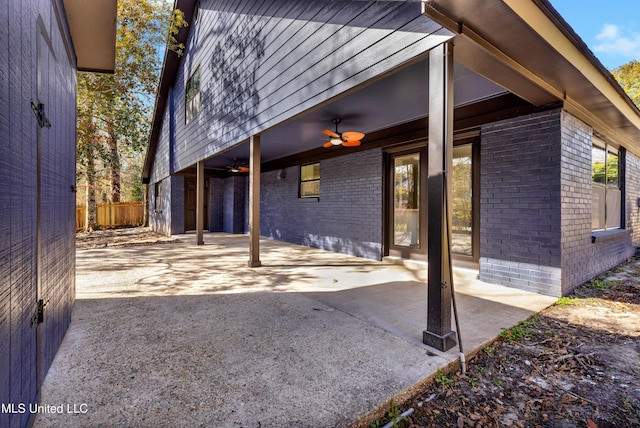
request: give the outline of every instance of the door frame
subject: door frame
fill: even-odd
[[[427,144],[424,140],[421,142],[385,149],[384,154],[384,185],[383,236],[384,256],[421,261],[427,261],[427,217],[428,213],[427,182]],[[394,210],[393,206],[394,186],[394,165],[393,160],[397,157],[408,155],[418,153],[420,157],[419,202],[419,245],[415,247],[404,247],[394,245],[392,237],[394,229]]]
[[[428,226],[427,202],[422,203],[422,197],[427,198],[428,169],[426,156],[428,140],[416,142],[384,148],[383,171],[383,257],[399,257],[405,259],[427,262],[426,249],[428,236],[427,232]],[[393,196],[392,159],[397,156],[413,153],[424,149],[425,155],[421,157],[421,177],[420,184],[425,190],[421,196],[421,203],[425,211],[420,213],[421,228],[420,241],[424,242],[425,252],[408,250],[403,253],[395,254],[391,245],[391,230],[393,230],[393,205],[392,200]],[[472,254],[468,255],[452,253],[452,259],[461,262],[475,269],[479,263],[480,251],[480,148],[481,140],[479,130],[475,131],[468,131],[454,136],[454,146],[472,144],[472,151]]]
[[[197,185],[197,177],[186,175],[184,177],[184,231],[197,230],[194,228],[187,228],[187,225],[189,213],[189,207],[187,203],[187,194],[189,183],[194,181],[194,189]],[[203,215],[204,215],[203,224],[203,230],[209,230],[209,210],[210,194],[209,185],[210,177],[205,174],[205,185]],[[197,216],[197,197],[193,205],[194,212]],[[197,219],[195,219],[195,220],[197,224]]]

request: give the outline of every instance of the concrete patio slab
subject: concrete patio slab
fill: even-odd
[[[35,427],[128,426],[344,426],[457,358],[457,348],[443,354],[420,343],[426,324],[426,272],[424,266],[405,266],[367,260],[274,241],[262,240],[262,268],[248,269],[248,237],[207,233],[204,246],[195,246],[195,236],[183,235],[179,244],[77,251],[77,296],[72,323],[42,388],[41,403],[65,408],[65,413],[38,413]],[[455,277],[465,351],[470,351],[531,314],[555,302],[552,298],[479,282],[472,271],[457,271]]]

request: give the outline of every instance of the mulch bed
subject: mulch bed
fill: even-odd
[[[467,373],[438,373],[430,386],[403,406],[390,403],[385,416],[371,426],[380,427],[395,419],[398,427],[640,427],[640,262],[637,258],[582,286],[553,306],[510,329],[503,331],[497,341],[485,348],[469,361]],[[408,409],[414,409],[409,416],[397,417]]]

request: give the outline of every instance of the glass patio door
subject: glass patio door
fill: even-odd
[[[393,257],[425,259],[427,242],[426,241],[426,150],[419,150],[410,153],[394,154],[390,156],[388,179],[390,185],[388,201],[389,224],[387,228],[388,232],[387,240],[388,240],[389,255]]]

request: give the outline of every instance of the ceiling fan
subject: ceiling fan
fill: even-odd
[[[326,129],[321,132],[330,137],[329,141],[322,146],[328,148],[333,146],[337,146],[341,145],[347,147],[355,147],[361,145],[361,139],[364,138],[365,134],[358,132],[350,132],[352,131],[341,133],[338,132],[338,125],[341,121],[341,118],[336,118],[332,120],[336,127],[335,132]]]
[[[250,171],[249,167],[246,166],[246,163],[238,163],[238,158],[236,157],[237,158],[233,158],[234,164],[231,166],[227,166],[228,171],[232,173],[246,173]]]

